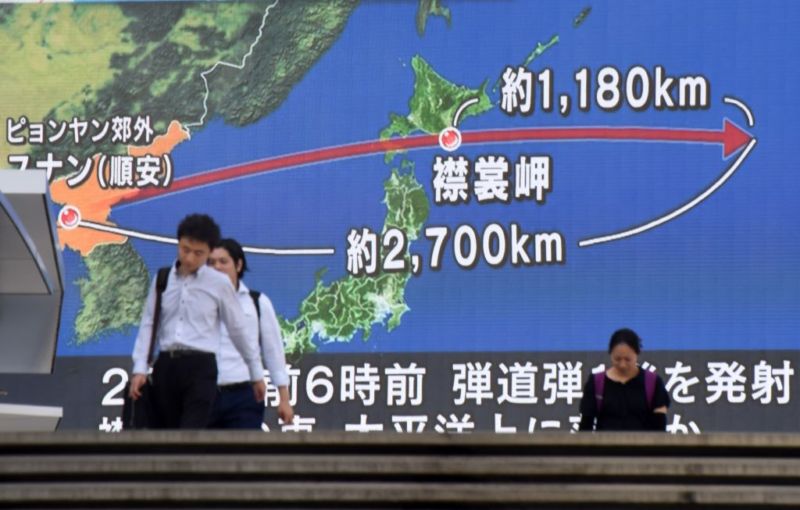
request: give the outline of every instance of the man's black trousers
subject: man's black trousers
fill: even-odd
[[[208,425],[217,392],[217,370],[215,354],[197,351],[183,350],[160,353],[153,369],[152,379],[153,415],[150,421],[150,428],[167,429],[203,429]]]

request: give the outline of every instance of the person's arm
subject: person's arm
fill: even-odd
[[[261,346],[263,359],[269,372],[272,383],[278,388],[279,397],[278,416],[286,423],[292,423],[294,414],[290,401],[288,389],[289,378],[285,360],[285,353],[279,325],[271,301],[263,294],[259,295],[259,308],[261,313],[259,326],[261,335]]]
[[[290,400],[288,386],[284,385],[278,387],[279,397],[279,405],[277,410],[279,418],[283,420],[284,424],[289,424],[293,423],[294,413]]]
[[[132,376],[129,388],[129,396],[136,401],[141,395],[141,388],[145,383],[148,370],[148,358],[152,334],[155,299],[155,294],[156,278],[154,277],[152,282],[144,305],[138,333],[136,338],[132,355],[133,363]]]
[[[581,420],[579,426],[579,431],[593,431],[595,426],[595,419],[597,414],[595,393],[594,378],[593,374],[590,373],[589,378],[585,384],[583,389],[583,393],[580,404]]]
[[[657,376],[655,392],[653,398],[653,404],[654,408],[651,414],[648,418],[647,426],[648,430],[661,431],[665,431],[667,424],[667,414],[670,403],[669,395],[661,378]]]
[[[263,385],[263,371],[261,358],[258,346],[258,340],[252,334],[248,334],[247,319],[242,309],[233,286],[225,276],[219,287],[219,302],[220,316],[227,329],[233,344],[247,365],[250,376],[250,380],[253,384],[258,396],[258,384]],[[264,395],[262,390],[260,400],[263,400]]]

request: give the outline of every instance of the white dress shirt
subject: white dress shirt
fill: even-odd
[[[164,351],[179,349],[191,349],[216,354],[220,347],[220,324],[226,324],[230,339],[246,363],[250,381],[260,381],[263,377],[263,369],[257,344],[253,344],[247,330],[247,323],[230,279],[225,275],[208,266],[201,266],[195,273],[184,276],[179,275],[174,263],[168,276],[167,289],[162,293],[160,322],[157,332],[157,350]],[[145,303],[139,330],[133,352],[133,374],[146,374],[148,370],[147,358],[153,324],[153,316],[156,294],[154,277]]]
[[[262,357],[266,364],[272,384],[277,387],[282,386],[288,386],[289,380],[286,366],[284,348],[279,326],[271,301],[262,292],[259,297],[260,320],[258,315],[247,286],[240,279],[237,297],[243,311],[247,324],[246,328],[249,340],[258,348],[259,336],[259,329],[261,334],[261,349]],[[226,327],[221,325],[222,338],[217,356],[218,376],[218,385],[224,385],[248,381],[248,367],[234,345]]]

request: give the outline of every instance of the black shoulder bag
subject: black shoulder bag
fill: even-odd
[[[147,381],[142,387],[140,398],[134,401],[129,397],[130,381],[126,384],[124,391],[124,398],[122,414],[123,430],[152,428],[153,422],[153,405],[149,377]],[[167,286],[170,267],[163,267],[158,270],[156,282],[156,295],[150,343],[148,353],[148,367],[153,363],[157,332],[160,321],[162,295]]]

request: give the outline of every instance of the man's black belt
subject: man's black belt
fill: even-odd
[[[172,358],[177,358],[195,356],[215,356],[214,354],[209,352],[191,349],[176,349],[172,350],[161,351],[158,355]]]
[[[250,387],[252,383],[248,381],[234,383],[230,384],[218,385],[218,391],[223,392],[235,391],[240,390],[244,388]]]

